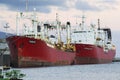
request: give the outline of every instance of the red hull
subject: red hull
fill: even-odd
[[[83,44],[77,44],[75,45],[76,49],[76,56],[75,61],[76,59],[76,64],[97,64],[104,63],[108,63],[112,62],[113,58],[115,57],[116,51],[115,49],[110,50],[106,51],[104,51],[103,47],[95,46],[97,45]]]
[[[73,63],[75,58],[75,53],[73,52],[67,52],[63,51],[47,46],[47,45],[44,41],[32,38],[30,38],[19,36],[11,36],[13,37],[9,37],[6,39],[9,47],[10,48],[11,58],[11,65],[14,67],[30,67],[45,66],[60,65],[69,65]]]
[[[30,38],[19,36],[11,36],[13,37],[9,37],[6,39],[9,47],[10,48],[11,58],[11,65],[14,67],[30,67],[45,66],[62,65],[80,64],[95,64],[104,63],[108,63],[112,62],[113,59],[115,55],[115,49],[110,50],[108,51],[104,51],[104,49],[95,45],[81,44],[75,44],[76,52],[67,52],[56,49],[48,46],[44,41],[32,38]]]

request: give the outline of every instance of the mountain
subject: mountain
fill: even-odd
[[[6,33],[4,32],[0,32],[0,39],[2,39],[6,37]]]
[[[8,33],[6,35],[6,32],[1,32],[0,30],[0,39],[4,39],[5,38],[9,35],[9,36],[14,34]]]

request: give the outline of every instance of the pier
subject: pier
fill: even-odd
[[[114,57],[113,62],[120,62],[120,58],[115,58]]]

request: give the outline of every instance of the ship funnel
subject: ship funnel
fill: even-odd
[[[70,26],[70,22],[66,22],[68,23],[66,24]]]

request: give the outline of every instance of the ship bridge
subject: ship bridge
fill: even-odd
[[[83,43],[88,44],[94,44],[95,40],[95,36],[94,33],[96,32],[92,31],[74,31],[71,36],[72,38],[71,42],[74,43],[80,43],[85,44]]]

